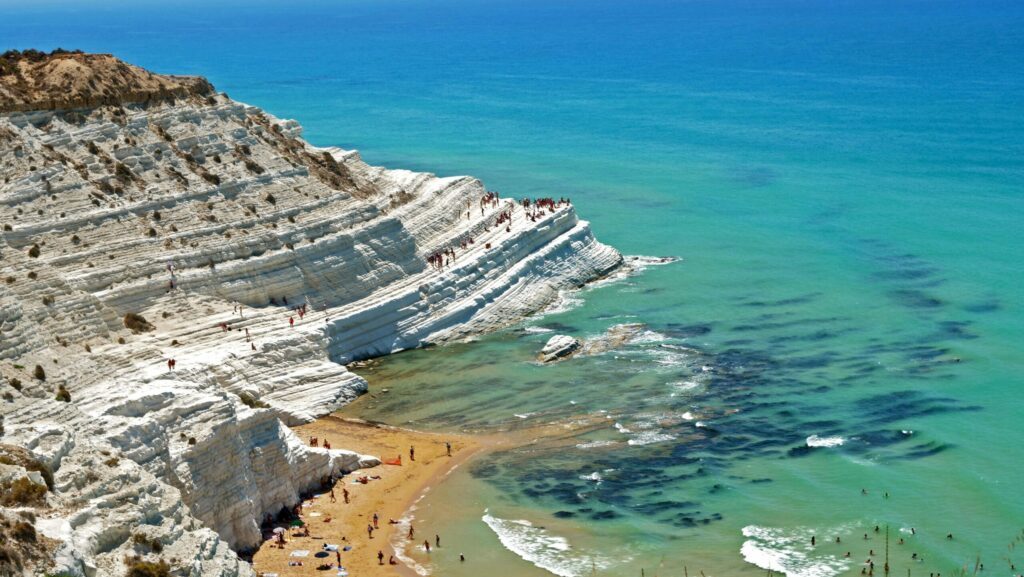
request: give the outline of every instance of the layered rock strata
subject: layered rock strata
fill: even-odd
[[[538,360],[544,363],[548,363],[569,357],[579,349],[581,345],[580,341],[573,337],[566,335],[555,335],[549,339],[538,355]]]
[[[130,66],[122,83],[104,74],[124,63],[83,65],[89,55],[75,55],[74,66],[61,61],[17,65],[40,89],[11,94],[0,74],[0,323],[0,443],[23,448],[53,473],[53,485],[34,514],[40,534],[57,542],[56,566],[76,575],[121,575],[126,555],[175,560],[178,573],[192,575],[249,575],[252,569],[233,554],[260,542],[259,520],[289,506],[324,477],[378,463],[373,457],[308,447],[286,427],[334,411],[364,391],[367,383],[344,367],[348,362],[497,329],[551,303],[559,294],[620,267],[623,258],[613,249],[598,242],[568,203],[531,213],[507,199],[481,203],[487,192],[479,180],[369,167],[355,151],[314,147],[302,140],[300,126],[215,93],[205,80],[157,76]],[[45,72],[46,65],[68,75],[74,89],[64,99],[48,97],[63,76]],[[455,255],[440,267],[427,263],[438,252]],[[109,88],[94,101],[89,82]],[[500,213],[511,213],[510,221],[495,225]]]

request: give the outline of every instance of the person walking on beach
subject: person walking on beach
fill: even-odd
[[[435,546],[436,548],[440,548],[440,538],[438,534],[435,534]]]
[[[330,491],[330,501],[331,503],[335,503],[336,502],[336,498],[333,486]]]
[[[450,442],[446,441],[445,444],[446,446],[447,456],[450,457],[452,456],[452,450],[451,452],[452,447]]]
[[[368,538],[371,539],[373,538],[373,532],[374,528],[372,525],[368,524],[367,528],[368,534]]]
[[[415,451],[414,446],[410,446],[409,454],[410,458],[410,461],[415,461]]]
[[[383,562],[384,554],[382,550],[379,550],[377,556],[379,564],[379,565],[383,565],[384,563]]]
[[[414,529],[413,525],[410,524],[408,534],[408,539],[410,539],[410,540],[414,538]]]
[[[345,504],[349,504],[349,493],[347,489],[348,488],[343,488],[343,497]]]
[[[378,524],[379,518],[377,513],[374,513],[372,519],[374,529],[378,529]]]
[[[294,325],[294,317],[289,316],[289,323],[290,327],[293,327]]]
[[[423,544],[426,553],[430,553],[430,544],[428,540],[425,540]]]

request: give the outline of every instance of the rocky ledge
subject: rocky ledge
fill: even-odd
[[[378,463],[374,457],[305,446],[287,427],[332,412],[364,391],[367,383],[344,367],[345,363],[501,328],[551,303],[564,290],[576,288],[623,265],[618,252],[598,242],[567,201],[513,202],[485,189],[478,180],[368,166],[355,151],[313,147],[301,139],[301,126],[216,93],[205,80],[155,75],[105,55],[9,53],[0,62],[0,498],[0,527],[22,529],[0,546],[0,572],[122,576],[130,570],[124,559],[170,564],[175,575],[250,575],[251,567],[235,555],[261,541],[260,519],[292,505],[323,478]]]

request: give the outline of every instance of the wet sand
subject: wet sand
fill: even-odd
[[[334,487],[336,502],[331,502],[330,491],[318,493],[304,504],[301,519],[309,525],[310,537],[299,536],[300,530],[288,529],[283,550],[272,540],[265,541],[253,558],[253,566],[259,575],[269,573],[284,577],[337,575],[337,556],[333,551],[323,557],[316,557],[326,543],[352,548],[341,552],[341,563],[352,577],[383,575],[416,576],[415,572],[401,564],[388,566],[389,557],[395,553],[391,541],[405,539],[409,528],[406,523],[389,524],[390,519],[400,520],[412,503],[427,489],[437,483],[452,469],[480,452],[485,444],[466,436],[425,433],[331,415],[293,429],[303,440],[313,436],[331,441],[332,446],[377,456],[387,461],[401,455],[402,466],[383,465],[355,472],[339,480]],[[429,539],[433,547],[434,533],[430,527],[415,526],[415,535],[410,547]],[[375,512],[379,517],[379,527],[370,539],[367,529]],[[355,480],[363,475],[381,477],[362,484]],[[292,551],[310,551],[307,557],[292,557]],[[452,458],[446,455],[445,441],[452,442]],[[344,504],[342,488],[349,490],[350,504]],[[409,446],[415,446],[415,462],[409,460]],[[384,565],[378,565],[377,552],[384,552]],[[327,563],[336,565],[327,571],[317,567]],[[293,561],[302,562],[302,566],[288,566]]]

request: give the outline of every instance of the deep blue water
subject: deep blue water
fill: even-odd
[[[844,563],[840,550],[806,549],[806,534],[841,534],[848,543],[874,523],[918,529],[910,544],[928,562],[911,564],[903,551],[894,569],[947,573],[980,555],[1006,575],[1007,546],[1020,532],[1024,462],[1020,430],[1024,265],[1024,4],[1018,2],[632,1],[358,1],[347,2],[168,4],[0,2],[0,47],[73,48],[109,53],[159,72],[203,75],[232,97],[300,121],[313,144],[358,148],[371,163],[477,177],[509,196],[571,196],[600,239],[630,254],[681,256],[682,262],[583,294],[583,305],[534,325],[591,337],[620,322],[643,322],[660,336],[615,353],[545,368],[528,363],[547,335],[512,330],[467,346],[397,356],[372,378],[402,394],[365,410],[377,418],[432,428],[498,429],[516,426],[518,412],[549,420],[607,411],[630,433],[610,429],[595,438],[619,443],[610,448],[513,452],[490,458],[450,484],[469,505],[446,520],[427,510],[425,516],[463,540],[474,558],[501,565],[507,575],[544,573],[500,548],[496,533],[519,530],[499,520],[527,519],[553,532],[521,539],[569,538],[573,551],[548,561],[578,575],[588,559],[612,575],[686,563],[719,574],[761,573],[739,551],[806,577],[858,573],[868,544],[849,545],[855,561]],[[436,555],[433,566],[447,575],[469,575],[480,569]],[[451,368],[444,379],[422,377],[439,354]],[[840,446],[808,448],[810,435],[845,440]],[[643,431],[665,435],[657,442],[637,445]],[[492,531],[480,520],[485,506],[492,516]],[[707,428],[680,416],[689,411]],[[601,486],[585,476],[602,473]]]

